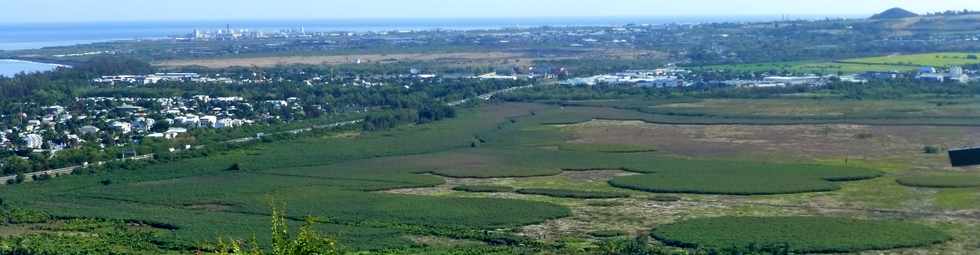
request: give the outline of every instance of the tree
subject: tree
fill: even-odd
[[[340,248],[335,240],[325,236],[314,230],[314,226],[317,221],[315,217],[307,217],[305,222],[300,228],[295,237],[291,237],[288,228],[288,223],[285,216],[284,205],[277,205],[273,203],[271,220],[272,226],[272,240],[271,255],[337,255],[341,254]],[[263,255],[265,254],[254,239],[247,244],[240,240],[232,240],[227,243],[219,239],[217,250],[219,255]]]
[[[28,172],[31,170],[32,166],[31,162],[20,157],[15,156],[11,156],[3,160],[3,166],[2,168],[4,175],[9,175]]]

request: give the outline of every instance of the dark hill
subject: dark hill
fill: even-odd
[[[900,19],[914,17],[920,16],[917,14],[901,8],[895,8],[889,9],[881,13],[873,15],[870,19]]]

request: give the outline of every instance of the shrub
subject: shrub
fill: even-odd
[[[611,237],[624,236],[628,234],[624,231],[618,230],[599,230],[597,231],[593,231],[588,233],[590,236],[602,238],[607,238]]]
[[[630,196],[624,193],[614,192],[592,191],[585,191],[561,189],[519,189],[517,193],[533,195],[542,195],[546,196],[568,198],[591,199],[623,198]]]
[[[100,185],[101,183],[102,185],[107,186],[112,184],[112,180],[110,179],[104,179],[100,181]]]
[[[453,188],[453,190],[467,192],[490,193],[505,192],[509,192],[514,191],[512,187],[505,186],[491,185],[460,185],[462,186],[457,186]]]
[[[226,169],[229,171],[238,171],[242,170],[242,169],[239,163],[235,163],[233,164]]]
[[[650,200],[660,202],[674,202],[682,200],[681,198],[677,196],[663,195],[657,195],[652,197],[651,196]]]
[[[936,154],[940,153],[941,149],[935,146],[924,146],[923,148],[923,152],[927,154]]]

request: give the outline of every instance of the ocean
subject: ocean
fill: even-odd
[[[7,77],[12,77],[17,74],[22,72],[27,73],[50,71],[56,69],[62,65],[42,63],[18,60],[0,59],[0,76]]]

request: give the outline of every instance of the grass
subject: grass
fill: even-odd
[[[514,189],[508,186],[492,185],[460,185],[462,186],[457,186],[452,189],[458,191],[480,193],[491,193],[512,192]]]
[[[913,187],[936,188],[957,188],[980,187],[980,176],[972,175],[933,175],[931,176],[911,176],[899,178],[896,180],[899,184]]]
[[[701,67],[702,69],[715,70],[725,70],[739,72],[784,72],[830,74],[836,74],[840,73],[849,74],[873,71],[880,71],[887,72],[892,71],[903,72],[914,71],[921,67],[928,66],[937,67],[960,66],[980,63],[978,59],[969,59],[970,55],[980,55],[980,53],[964,53],[952,52],[950,53],[936,53],[896,55],[862,58],[846,59],[834,61],[799,61],[721,65]]]
[[[916,67],[929,66],[937,67],[958,66],[973,64],[980,64],[980,60],[975,57],[980,53],[965,53],[954,52],[950,53],[934,53],[918,54],[896,55],[842,60],[839,62],[866,64],[879,65],[904,66],[912,66]],[[974,55],[972,59],[967,56]]]
[[[598,199],[621,198],[629,197],[628,194],[616,192],[594,191],[588,191],[564,189],[520,189],[515,192],[522,194],[535,195],[541,195],[553,197],[585,199]]]
[[[783,72],[785,71],[799,73],[836,74],[841,73],[847,74],[875,71],[889,72],[894,71],[903,72],[916,70],[916,67],[885,64],[874,64],[856,63],[825,61],[797,61],[795,62],[783,62],[761,63],[743,64],[721,65],[703,67],[703,69],[716,70],[724,70],[740,72]]]
[[[654,237],[671,245],[687,247],[705,247],[719,249],[737,247],[741,248],[758,247],[791,251],[795,253],[845,253],[862,251],[925,246],[946,241],[952,238],[948,234],[925,226],[904,221],[883,221],[825,217],[812,217],[799,216],[795,217],[723,217],[694,219],[657,227],[653,232]]]

